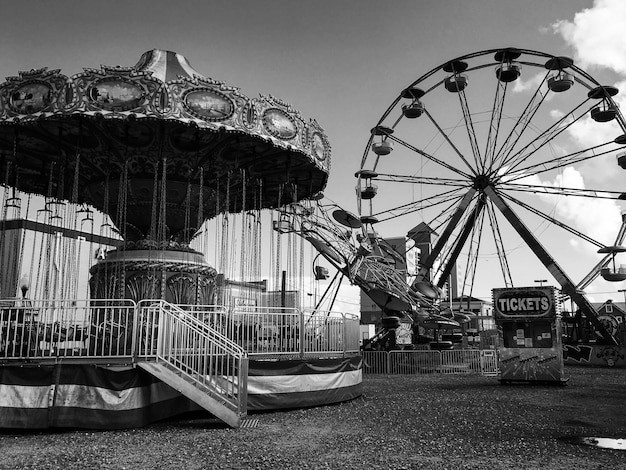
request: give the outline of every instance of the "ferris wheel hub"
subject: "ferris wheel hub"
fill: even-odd
[[[491,178],[487,175],[479,175],[474,178],[473,188],[477,190],[482,190],[486,188],[487,186],[491,185]]]

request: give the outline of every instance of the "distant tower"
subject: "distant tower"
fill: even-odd
[[[437,236],[437,233],[429,227],[426,223],[422,222],[408,232],[406,236],[415,242],[415,246],[420,249],[420,257],[419,264],[430,255],[432,247],[432,240],[434,236]],[[426,279],[430,279],[430,273],[426,275]]]
[[[429,256],[432,250],[433,240],[438,234],[426,223],[422,222],[408,232],[407,237],[413,240],[420,251],[420,257],[419,264]],[[449,298],[456,298],[458,295],[458,275],[456,266],[451,270],[450,279],[445,280],[448,284],[448,291]],[[428,280],[431,280],[431,273],[429,273],[424,277]]]

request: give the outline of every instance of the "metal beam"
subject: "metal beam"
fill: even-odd
[[[472,214],[468,218],[464,227],[450,256],[449,256],[446,264],[437,283],[438,287],[442,288],[450,275],[453,268],[457,260],[461,250],[465,244],[469,235],[474,227],[475,222],[485,206],[484,198],[480,197],[478,200]]]
[[[417,276],[417,280],[421,280],[425,279],[437,258],[450,237],[453,231],[457,226],[462,216],[465,212],[477,190],[472,187],[465,194],[455,212],[450,219],[441,236],[439,237],[435,246],[427,258],[421,266],[420,270]]]

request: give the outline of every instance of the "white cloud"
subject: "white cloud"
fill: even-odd
[[[550,111],[550,115],[555,121],[561,119],[565,114],[563,111],[555,109]]]
[[[546,74],[544,73],[538,73],[531,77],[527,80],[523,80],[521,76],[513,83],[513,92],[523,92],[531,90],[534,91],[540,86],[544,79]],[[550,97],[550,95],[547,96]]]
[[[573,21],[559,20],[553,24],[554,31],[562,36],[569,45],[574,48],[576,63],[584,67],[595,66],[608,68],[622,74],[626,74],[626,34],[624,34],[624,26],[626,22],[626,0],[595,0],[592,8],[585,9],[575,15]]]

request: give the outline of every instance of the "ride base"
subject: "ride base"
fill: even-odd
[[[354,399],[362,394],[361,357],[358,346],[358,319],[338,314],[311,315],[292,309],[262,309],[230,310],[217,306],[185,306],[186,310],[159,300],[136,303],[121,300],[48,302],[0,300],[0,428],[35,428],[68,427],[103,429],[134,428],[189,412],[207,410],[236,428],[248,412],[316,406]]]

